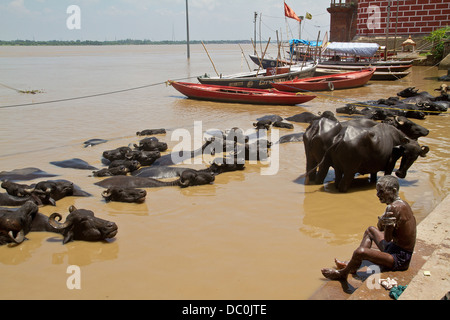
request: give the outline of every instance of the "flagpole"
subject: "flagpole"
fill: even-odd
[[[190,59],[190,47],[189,30],[189,24],[188,7],[188,0],[186,0],[186,19],[187,37],[187,59]]]
[[[258,13],[255,10],[254,15],[254,37],[256,43],[256,25]],[[257,54],[256,50],[256,46],[254,49],[254,53],[255,55]]]

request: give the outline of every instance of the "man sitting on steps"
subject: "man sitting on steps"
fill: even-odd
[[[350,261],[344,262],[335,259],[337,269],[333,269],[325,268],[321,270],[322,274],[327,278],[333,280],[346,280],[349,273],[356,273],[363,260],[367,260],[373,263],[381,266],[388,270],[399,271],[407,270],[412,256],[416,240],[416,221],[412,211],[408,203],[400,199],[398,194],[399,188],[398,180],[393,176],[388,175],[380,178],[376,185],[377,195],[381,203],[386,203],[387,207],[385,212],[378,220],[377,227],[370,226],[365,232],[361,244],[354,252]],[[374,241],[380,251],[371,248]]]

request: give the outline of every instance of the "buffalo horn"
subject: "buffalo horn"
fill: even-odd
[[[111,192],[108,190],[110,189],[103,191],[102,194],[103,197],[108,198],[110,195],[111,197]]]
[[[25,239],[25,235],[23,229],[21,229],[14,238],[13,231],[9,231],[8,234],[13,241],[17,244],[18,244],[22,243]]]
[[[400,121],[398,116],[396,116],[395,119],[397,122],[398,123],[401,125],[404,125],[404,121]]]
[[[59,213],[55,213],[51,214],[48,220],[49,224],[54,228],[57,229],[64,229],[70,226],[71,225],[71,221],[67,221],[67,218],[66,221],[64,223],[60,223],[58,222],[59,221],[63,218],[62,217]],[[58,219],[58,220],[57,222],[56,220],[57,217]]]
[[[422,145],[421,150],[420,156],[425,157],[428,152],[429,152],[430,148],[427,146],[423,146]]]

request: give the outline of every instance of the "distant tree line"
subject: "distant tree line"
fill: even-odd
[[[166,40],[162,41],[140,40],[127,39],[125,40],[103,41],[83,40],[85,41],[77,40],[66,41],[62,40],[39,41],[29,40],[18,40],[6,41],[0,40],[0,45],[15,46],[90,46],[113,45],[163,45],[182,44],[186,44],[188,41],[172,41]],[[204,43],[215,44],[237,44],[235,43],[246,44],[251,43],[251,40],[213,40],[211,41],[204,41]],[[199,44],[202,42],[198,40],[191,40],[189,44]]]

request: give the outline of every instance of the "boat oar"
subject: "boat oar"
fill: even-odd
[[[209,54],[207,49],[206,48],[206,47],[203,42],[202,40],[201,42],[210,60],[217,75],[219,78],[219,73],[218,73],[214,64]]]
[[[250,72],[251,70],[251,68],[248,62],[248,60],[247,60],[243,50],[240,44],[238,44],[241,50],[243,56],[246,62],[249,69]]]
[[[256,56],[259,62],[259,66],[262,66],[262,61],[259,57],[258,53],[257,52],[255,42],[254,44],[253,40],[251,40],[254,50]]]
[[[269,36],[268,42],[261,58],[261,63],[263,60],[265,55],[271,40],[271,39]],[[261,64],[258,69],[256,75],[257,76],[258,74],[262,64]]]

